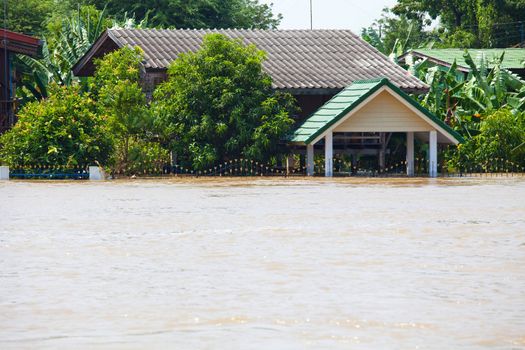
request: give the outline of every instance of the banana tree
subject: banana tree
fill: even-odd
[[[492,69],[488,69],[488,59],[482,55],[476,64],[467,50],[464,55],[465,61],[470,68],[470,79],[467,84],[464,93],[468,101],[472,103],[471,108],[479,113],[483,113],[509,106],[509,100],[510,98],[517,111],[523,111],[522,106],[517,99],[519,100],[525,92],[525,83],[518,76],[503,68],[502,65],[505,55],[504,53],[492,62]]]
[[[480,116],[504,107],[510,107],[515,113],[525,111],[525,83],[519,77],[505,69],[501,65],[504,59],[504,54],[497,58],[489,65],[488,59],[483,55],[478,56],[476,62],[466,50],[464,56],[465,61],[470,68],[470,73],[465,77],[464,73],[458,71],[456,61],[448,69],[438,66],[431,66],[426,60],[414,62],[409,58],[407,61],[408,69],[411,73],[428,84],[430,88],[427,94],[419,97],[421,104],[443,119],[445,122],[464,134],[470,136],[478,133]]]
[[[107,27],[108,21],[105,11],[97,11],[84,14],[80,10],[77,15],[71,18],[67,18],[61,21],[61,27],[57,37],[51,43],[44,37],[41,56],[37,59],[26,56],[17,56],[15,60],[15,66],[20,78],[20,88],[17,93],[22,99],[22,103],[28,100],[39,100],[48,97],[48,85],[52,82],[64,86],[68,86],[78,81],[82,86],[87,86],[85,78],[78,78],[73,75],[72,70],[73,65],[83,56],[95,41]]]

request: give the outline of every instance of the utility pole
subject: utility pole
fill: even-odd
[[[313,30],[313,3],[312,5],[313,0],[310,0],[310,29]]]

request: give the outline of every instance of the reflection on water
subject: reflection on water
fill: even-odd
[[[91,183],[87,182],[0,182],[0,348],[5,349],[79,349],[207,349],[211,348],[240,349],[525,349],[525,180],[513,178],[486,179],[402,180],[398,179],[284,180],[188,180]]]

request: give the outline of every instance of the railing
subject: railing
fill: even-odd
[[[284,166],[277,166],[266,163],[240,158],[232,160],[223,162],[205,169],[196,170],[186,166],[178,164],[174,165],[166,164],[154,168],[146,169],[137,172],[132,175],[139,176],[182,176],[205,177],[216,176],[220,177],[225,176],[237,177],[242,176],[298,176],[306,174],[306,167],[295,167],[291,166],[287,168]],[[113,174],[117,177],[122,176],[121,174]]]
[[[179,164],[175,165],[164,164],[157,162],[158,166],[127,174],[113,174],[114,178],[139,177],[280,177],[294,177],[307,175],[306,165],[296,161],[290,163],[288,167],[284,165],[275,165],[241,158],[224,162],[199,170]],[[347,159],[335,158],[332,165],[334,177],[407,177],[407,161],[396,161],[389,163],[383,168],[379,168],[375,163],[363,161],[353,163]],[[475,167],[465,167],[454,169],[449,168],[442,164],[438,165],[438,176],[442,177],[507,176],[525,176],[525,168],[515,163],[501,159],[495,159],[492,163]],[[415,177],[428,177],[430,165],[428,160],[424,158],[415,158],[413,173]],[[325,164],[323,159],[317,159],[314,166],[314,176],[325,176]]]
[[[455,168],[450,168],[443,164],[438,167],[438,176],[443,177],[502,177],[525,176],[525,166],[500,158],[496,158],[489,162],[474,166],[466,166]],[[333,166],[334,176],[353,176],[376,177],[407,177],[407,161],[400,161],[389,164],[383,168],[376,167],[364,166],[358,162],[353,164],[351,162],[336,158],[333,161]],[[429,160],[422,158],[415,158],[413,171],[415,177],[429,177]],[[314,166],[314,174],[317,176],[323,176],[325,170],[324,163]]]
[[[10,167],[9,177],[15,179],[71,179],[77,180],[88,179],[89,177],[88,167],[86,166],[79,167],[61,166],[23,165],[25,166],[18,166]]]
[[[158,177],[303,177],[307,175],[306,166],[297,162],[290,162],[288,167],[284,166],[278,166],[242,158],[224,162],[206,169],[198,170],[180,165],[171,165],[158,162],[156,167],[150,168],[127,174],[110,174],[111,178]],[[499,158],[490,163],[476,166],[451,169],[442,164],[438,168],[438,177],[504,177],[525,176],[525,167],[515,163]],[[352,162],[348,160],[335,158],[333,162],[333,177],[407,177],[407,161],[399,161],[388,164],[383,168],[373,167],[370,163]],[[26,165],[10,167],[9,175],[12,179],[71,179],[80,180],[89,178],[88,166],[73,167],[69,166],[55,166]],[[415,158],[413,173],[415,177],[429,177],[429,161],[423,158]],[[325,167],[324,160],[318,159],[314,166],[314,176],[324,177],[325,173]]]

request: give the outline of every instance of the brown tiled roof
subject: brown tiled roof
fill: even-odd
[[[267,53],[267,59],[263,64],[265,70],[272,78],[275,89],[342,89],[357,80],[385,77],[405,91],[424,91],[428,89],[426,85],[403,69],[390,61],[382,54],[349,30],[237,30],[233,29],[219,30],[168,30],[146,29],[110,29],[99,41],[111,40],[120,47],[127,45],[141,47],[145,55],[145,69],[166,69],[177,57],[180,53],[197,50],[201,45],[203,36],[210,33],[220,33],[232,38],[240,38],[246,43],[252,43]],[[92,72],[92,68],[84,68],[88,65],[92,65],[91,57],[101,56],[96,49],[109,45],[105,43],[95,43],[91,50],[76,65],[74,69],[75,74],[80,75]]]

